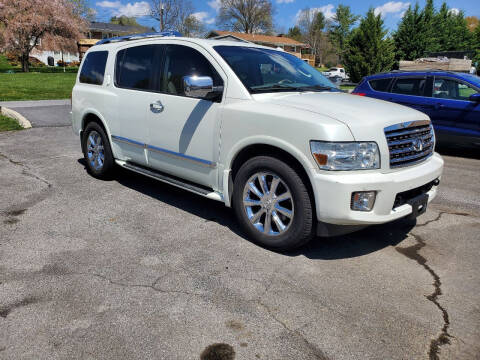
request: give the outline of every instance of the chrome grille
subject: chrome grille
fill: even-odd
[[[414,121],[412,122],[407,122],[390,126],[384,129],[387,142],[389,148],[390,160],[390,167],[394,168],[412,165],[423,161],[430,157],[433,153],[434,149],[435,138],[433,128],[430,121]]]

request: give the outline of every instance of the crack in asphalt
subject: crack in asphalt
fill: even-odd
[[[106,276],[101,274],[95,273],[71,273],[71,275],[76,275],[91,276],[96,277],[108,282],[113,285],[124,287],[131,287],[144,288],[151,289],[157,292],[169,294],[183,294],[193,296],[202,296],[203,294],[181,290],[169,290],[163,289],[157,286],[157,284],[160,280],[168,275],[168,273],[156,278],[151,284],[132,284],[124,283],[114,280],[113,280]]]
[[[292,329],[288,326],[286,322],[283,321],[276,316],[271,308],[260,300],[255,301],[262,307],[263,307],[273,320],[274,320],[279,324],[289,333],[300,339],[315,357],[316,359],[321,360],[329,360],[325,353],[314,344],[307,340],[303,334],[297,329]]]
[[[8,218],[4,222],[4,224],[15,224],[20,220],[16,218],[25,212],[29,208],[41,202],[47,198],[51,193],[53,185],[45,179],[37,175],[26,165],[20,161],[16,161],[10,158],[4,154],[0,153],[0,158],[6,159],[8,161],[13,165],[22,167],[22,175],[29,177],[41,182],[47,186],[46,188],[42,189],[37,193],[27,196],[28,200],[24,202],[10,207],[0,212],[4,214]]]
[[[440,347],[444,345],[450,344],[450,338],[455,338],[448,331],[450,324],[450,320],[448,312],[440,303],[438,299],[442,294],[441,286],[442,284],[439,275],[429,266],[425,257],[419,254],[419,251],[427,245],[424,239],[419,235],[413,233],[409,233],[416,239],[416,244],[405,248],[395,247],[396,250],[403,255],[415,261],[420,265],[432,276],[434,291],[429,295],[425,297],[434,304],[440,311],[442,313],[443,323],[440,334],[435,339],[431,340],[429,351],[429,356],[430,360],[439,360]],[[440,220],[444,214],[448,214],[462,216],[470,216],[466,213],[441,211],[435,218],[417,226],[418,227],[423,227]]]

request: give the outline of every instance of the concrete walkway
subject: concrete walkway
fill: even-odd
[[[71,126],[71,118],[70,114],[71,108],[70,103],[70,99],[66,99],[64,100],[49,100],[27,101],[16,101],[0,102],[0,107],[6,107],[19,113],[29,120],[33,127],[46,127]]]

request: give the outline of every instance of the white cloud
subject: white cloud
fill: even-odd
[[[221,0],[210,0],[212,1],[208,1],[208,5],[217,12],[220,10],[221,4]]]
[[[210,18],[208,13],[206,12],[197,12],[192,14],[193,18],[194,17],[200,22],[208,24],[212,24],[215,20],[214,18]]]
[[[100,7],[107,8],[117,8],[121,6],[121,5],[120,1],[100,1],[102,2],[97,2],[96,5]]]
[[[334,16],[335,14],[335,10],[334,12],[335,7],[333,4],[329,4],[324,6],[316,8],[310,8],[310,13],[311,11],[312,16],[319,12],[322,12],[327,20],[331,20]],[[302,9],[300,11],[299,9],[295,16],[295,22],[298,23],[299,18],[300,20],[300,15],[306,10]]]
[[[148,15],[150,12],[150,5],[145,1],[123,4],[119,1],[110,1],[106,0],[95,4],[99,7],[107,8],[111,10],[112,15],[117,16],[124,15],[130,17],[136,17]]]
[[[451,8],[450,10],[449,8],[449,13],[450,13],[454,15],[458,15],[460,12],[461,11],[457,8]]]
[[[286,3],[284,4],[288,3],[291,3],[295,1],[293,0],[277,0],[275,1],[279,4]]]
[[[396,14],[402,16],[403,16],[404,11],[410,6],[409,2],[394,1],[390,1],[376,8],[375,8],[374,12],[377,17],[380,13],[383,18],[389,14]]]

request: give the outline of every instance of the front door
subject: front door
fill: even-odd
[[[217,164],[219,148],[219,143],[221,100],[213,101],[186,97],[183,86],[183,76],[210,76],[214,82],[214,86],[221,86],[225,82],[219,74],[221,68],[213,66],[214,60],[207,52],[197,45],[168,44],[164,50],[162,72],[160,79],[160,93],[156,94],[151,104],[152,108],[148,113],[149,132],[148,141],[148,165],[153,168],[212,188],[217,188]]]
[[[480,137],[480,104],[469,100],[470,95],[479,92],[467,83],[456,79],[445,77],[435,77],[434,81],[432,99],[435,109],[431,117],[435,126],[437,131],[463,136],[469,136]]]

